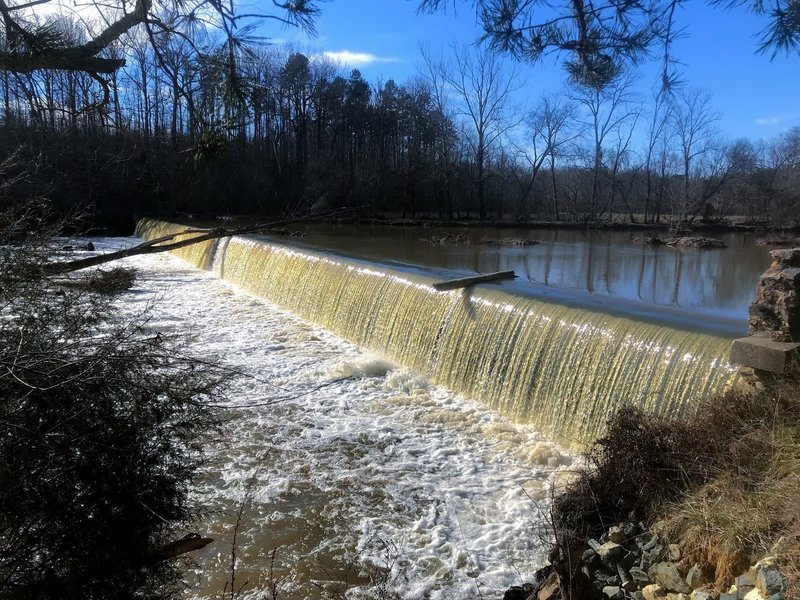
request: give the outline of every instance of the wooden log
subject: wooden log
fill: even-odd
[[[476,284],[500,280],[514,279],[516,276],[513,270],[511,271],[504,271],[457,279],[440,282],[433,284],[434,289],[438,291],[445,291],[468,287]]]

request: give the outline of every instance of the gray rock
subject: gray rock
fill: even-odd
[[[622,526],[617,525],[610,528],[608,532],[608,539],[612,542],[619,544],[624,544],[627,538]]]
[[[634,522],[631,521],[624,523],[623,530],[626,539],[631,539],[635,537],[640,530],[639,526],[640,525]]]
[[[624,553],[624,549],[620,544],[610,541],[594,549],[600,559],[607,563],[613,563]]]
[[[719,597],[719,600],[739,600],[739,599],[736,593],[721,593]]]
[[[662,556],[660,552],[655,550],[651,550],[650,552],[644,552],[640,557],[639,562],[639,566],[647,572],[654,565],[660,562],[663,560]]]
[[[630,596],[633,600],[645,600],[645,596],[642,592],[637,590],[637,591],[633,592]]]
[[[601,582],[605,583],[609,585],[616,585],[613,583],[608,583],[615,575],[607,571],[601,569],[597,569],[594,574],[594,579]]]
[[[783,592],[782,592],[771,595],[766,599],[768,600],[785,600],[785,596]]]
[[[642,543],[642,551],[648,552],[656,547],[658,543],[658,539],[651,534],[645,533],[639,538]]]
[[[800,287],[800,268],[797,262],[797,257],[800,253],[800,247],[784,251],[773,251],[778,254],[771,253],[773,262],[769,270],[762,275],[756,287],[756,297],[750,308],[749,317],[749,333],[764,332],[774,341],[789,342],[800,338],[800,301],[798,301],[798,291]]]
[[[653,561],[648,553],[641,554],[639,561],[639,566],[642,570],[647,571],[650,569],[654,562],[659,562],[657,561]]]
[[[719,597],[719,593],[713,590],[694,590],[690,596],[691,600],[717,600]]]
[[[749,572],[741,575],[735,578],[734,583],[740,596],[744,595],[752,589],[756,587],[756,578],[754,574]]]
[[[641,587],[636,584],[628,570],[626,570],[621,564],[617,564],[617,572],[619,577],[620,583],[625,590],[630,592],[635,590]]]
[[[596,556],[596,555],[595,551],[591,549],[587,549],[582,555],[581,557],[581,561],[585,563],[589,563],[593,561]]]
[[[768,337],[755,335],[734,340],[731,346],[729,356],[730,361],[734,363],[776,373],[783,373],[797,358],[800,344],[773,340]]]
[[[671,563],[665,562],[661,562],[652,566],[648,571],[650,578],[667,591],[687,594],[692,591],[681,576],[676,566]]]
[[[639,567],[633,566],[629,571],[630,574],[633,580],[639,587],[643,587],[648,584],[652,583],[652,581],[645,571]]]
[[[669,544],[668,549],[668,557],[671,562],[677,562],[681,560],[681,555],[680,546],[677,544]]]
[[[752,588],[745,594],[743,600],[764,600],[757,588]]]
[[[503,597],[503,600],[527,600],[535,590],[535,587],[531,584],[527,583],[521,586],[513,586],[507,589]]]
[[[790,267],[800,267],[800,248],[790,248],[786,249],[772,250],[769,254],[773,261],[773,266]]]
[[[645,599],[646,600],[658,600],[666,598],[666,591],[662,587],[657,584],[652,584],[644,587],[641,591]]]
[[[755,585],[763,597],[768,597],[783,592],[787,585],[787,580],[776,568],[768,567],[760,570],[756,578]]]
[[[694,590],[706,583],[706,579],[699,565],[696,564],[690,568],[685,579],[686,583]]]
[[[625,596],[625,595],[621,588],[617,586],[607,586],[603,588],[602,593],[606,596],[612,600],[622,600]]]
[[[658,544],[647,553],[648,559],[651,564],[655,564],[661,561],[664,554],[664,549],[662,545]]]

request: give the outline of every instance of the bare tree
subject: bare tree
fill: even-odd
[[[666,163],[663,159],[667,154],[665,148],[668,143],[670,113],[671,107],[664,94],[653,94],[653,106],[648,123],[646,144],[644,154],[644,166],[646,182],[646,187],[643,219],[646,223],[652,206],[653,208],[653,223],[660,219],[661,203],[664,193]],[[662,166],[660,172],[656,175],[658,166]]]
[[[521,193],[521,211],[525,213],[527,199],[531,193],[537,177],[548,160],[550,169],[553,203],[553,211],[557,221],[559,216],[555,171],[557,158],[564,147],[579,136],[579,132],[575,127],[569,128],[575,115],[574,105],[555,95],[543,95],[538,105],[526,116],[526,147],[518,146],[518,152],[528,166],[528,176]]]
[[[715,146],[716,124],[720,116],[713,107],[711,94],[701,90],[683,90],[673,98],[670,123],[680,159],[680,188],[673,196],[673,209],[680,221],[694,216],[703,208],[698,199],[694,197],[693,182],[700,179],[703,158],[710,157]]]
[[[632,105],[629,117],[615,130],[613,138],[613,144],[610,149],[610,159],[606,167],[608,171],[610,180],[610,194],[604,207],[600,209],[600,214],[607,211],[609,221],[613,221],[615,204],[619,183],[618,179],[623,166],[630,163],[630,145],[639,120],[641,116],[642,109],[641,105]],[[632,221],[632,212],[628,206],[628,211]]]
[[[581,86],[575,89],[571,98],[582,107],[586,116],[585,125],[591,136],[590,142],[592,155],[591,170],[591,181],[587,206],[587,218],[593,220],[599,217],[601,205],[601,177],[603,169],[605,146],[609,138],[616,134],[621,127],[639,112],[631,91],[632,77],[629,73],[617,78],[610,84],[601,88]]]
[[[501,137],[520,122],[520,118],[512,115],[510,102],[513,95],[521,86],[516,68],[506,66],[497,54],[484,47],[454,48],[452,65],[447,66],[440,61],[438,69],[459,100],[459,112],[469,125],[469,134],[467,138],[471,148],[476,172],[474,183],[478,203],[480,220],[488,217],[485,195],[488,157]]]
[[[440,195],[444,197],[444,203],[448,218],[452,219],[454,215],[454,209],[450,182],[452,171],[452,164],[454,160],[456,139],[453,133],[453,115],[448,96],[448,86],[445,71],[441,66],[441,62],[434,58],[428,47],[421,47],[422,65],[420,69],[421,75],[429,82],[431,99],[437,115],[436,124],[436,158],[438,163]]]
[[[796,219],[798,202],[800,202],[800,127],[795,127],[778,138],[764,143],[760,149],[758,165],[749,180],[756,192],[746,207],[749,213],[755,220],[784,224],[789,223]]]

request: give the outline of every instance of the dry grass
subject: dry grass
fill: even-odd
[[[735,435],[730,436],[720,455],[714,457],[715,468],[704,482],[679,499],[663,507],[663,517],[657,528],[668,537],[678,542],[689,559],[704,565],[714,574],[717,585],[723,586],[753,563],[769,554],[780,538],[784,540],[778,553],[785,572],[792,584],[787,597],[800,597],[800,386],[796,380],[778,382],[768,392],[749,398],[739,406],[725,406]],[[709,417],[720,417],[713,404],[706,408]],[[706,420],[710,427],[714,420]]]
[[[609,423],[608,432],[588,452],[589,466],[555,503],[554,515],[560,541],[596,536],[609,525],[631,518],[646,522],[671,542],[681,546],[685,560],[700,564],[720,588],[730,584],[731,579],[768,554],[779,539],[784,538],[779,555],[791,584],[786,598],[800,598],[800,382],[795,378],[773,383],[767,391],[754,395],[732,393],[704,404],[693,418],[671,421],[650,418],[633,409],[623,409]]]

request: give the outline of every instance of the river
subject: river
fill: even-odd
[[[281,599],[363,597],[390,591],[402,599],[500,597],[506,587],[527,580],[545,560],[548,535],[546,517],[553,480],[573,463],[572,455],[549,442],[529,426],[517,424],[402,367],[390,363],[202,271],[194,270],[167,254],[124,260],[139,271],[136,286],[122,297],[121,305],[126,315],[148,314],[148,329],[180,342],[201,359],[219,361],[240,374],[227,391],[224,428],[208,447],[210,459],[193,493],[207,513],[197,530],[216,539],[213,544],[197,554],[187,576],[190,598],[221,598],[231,578],[231,547],[238,511],[242,510],[237,536],[235,590],[242,586],[242,598],[270,597],[269,582],[278,582]],[[103,251],[134,240],[105,239],[94,242]]]
[[[651,321],[676,316],[695,328],[716,330],[734,336],[746,334],[748,306],[754,297],[757,278],[770,266],[769,249],[756,243],[767,234],[743,233],[712,234],[727,245],[721,249],[676,248],[646,245],[642,240],[651,234],[667,238],[666,232],[633,232],[578,229],[452,228],[408,226],[380,226],[321,224],[305,224],[289,227],[304,234],[303,238],[288,240],[293,244],[325,248],[359,258],[419,266],[443,274],[464,274],[514,270],[519,278],[511,287],[515,293],[598,307],[602,310],[638,314]],[[448,235],[470,236],[472,244],[432,244],[422,240]],[[526,246],[485,245],[480,241],[504,239],[529,240],[538,243]]]
[[[513,421],[406,368],[370,352],[206,272],[192,269],[168,255],[128,259],[140,272],[136,288],[124,296],[124,310],[132,315],[148,310],[150,330],[180,341],[203,359],[219,361],[239,373],[227,394],[224,430],[208,447],[210,460],[194,492],[208,515],[198,528],[216,541],[198,554],[187,579],[191,598],[213,598],[230,592],[233,536],[237,538],[234,588],[245,598],[271,597],[270,585],[279,587],[278,598],[499,598],[508,586],[526,581],[545,562],[549,535],[546,518],[552,492],[577,459],[546,439],[531,425]],[[449,230],[473,236],[474,244],[431,244],[420,239],[443,233],[422,228],[370,228],[316,224],[302,227],[306,237],[276,240],[299,250],[271,250],[250,256],[248,246],[222,252],[217,274],[241,267],[248,278],[262,272],[279,286],[296,277],[328,278],[332,303],[357,302],[346,310],[359,319],[374,278],[384,296],[392,278],[400,285],[427,289],[426,278],[511,269],[521,277],[469,296],[441,300],[444,320],[454,326],[463,302],[467,321],[488,309],[492,319],[520,312],[520,326],[545,305],[566,306],[555,319],[571,332],[551,355],[577,361],[546,367],[573,389],[578,372],[589,373],[585,386],[599,394],[595,374],[608,373],[633,395],[643,383],[633,383],[648,353],[667,383],[686,380],[692,390],[726,385],[726,370],[710,352],[717,380],[704,379],[707,367],[694,356],[745,332],[747,310],[758,276],[769,264],[768,249],[756,245],[754,235],[722,235],[728,247],[717,251],[646,246],[630,234],[561,230]],[[311,282],[278,296],[319,316],[328,309],[310,307],[303,295],[320,293]],[[646,400],[668,411],[682,398],[649,392]],[[533,239],[541,243],[525,246],[482,245],[479,239]],[[436,315],[416,335],[435,334],[437,348],[444,330]],[[590,347],[575,353],[584,340],[602,349],[588,366]],[[626,360],[634,363],[630,386],[621,374]],[[591,323],[582,319],[588,313],[613,315]],[[387,332],[403,348],[400,329]],[[350,276],[366,295],[347,287]],[[537,358],[530,373],[545,373]],[[322,266],[352,275],[324,274]],[[120,240],[102,240],[100,246],[120,245]],[[570,400],[566,414],[582,404]],[[377,323],[377,308],[366,322]],[[447,366],[448,354],[435,359]]]

